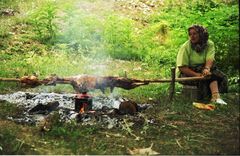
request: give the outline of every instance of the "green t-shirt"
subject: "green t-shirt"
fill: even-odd
[[[208,40],[207,46],[203,52],[199,53],[192,49],[191,46],[190,40],[188,40],[182,45],[178,53],[177,58],[176,64],[177,66],[177,73],[179,76],[179,71],[178,67],[185,66],[193,67],[200,64],[204,64],[207,60],[214,60],[215,54],[215,49],[214,44],[212,41]]]

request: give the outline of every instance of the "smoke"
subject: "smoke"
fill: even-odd
[[[78,67],[79,69],[77,74],[83,73],[84,74],[107,75],[107,65],[109,58],[106,53],[103,37],[104,27],[104,22],[106,17],[112,12],[113,8],[114,1],[112,0],[107,1],[103,0],[93,1],[83,1],[81,0],[74,3],[66,3],[63,8],[60,9],[59,18],[60,19],[59,24],[60,33],[58,36],[58,41],[56,45],[56,48],[72,57],[70,59],[73,65]]]

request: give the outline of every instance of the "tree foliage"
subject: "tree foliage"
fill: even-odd
[[[108,49],[107,49],[112,57],[126,59],[140,59],[156,65],[174,65],[176,55],[181,44],[187,40],[187,28],[193,24],[199,24],[205,26],[208,30],[210,35],[210,39],[214,41],[216,46],[216,60],[221,68],[227,71],[230,69],[238,69],[239,65],[239,26],[238,4],[215,2],[211,0],[209,1],[201,0],[203,1],[193,1],[179,5],[173,3],[169,3],[163,7],[159,7],[157,11],[151,15],[146,17],[142,17],[142,21],[146,21],[145,26],[143,27],[139,26],[137,21],[129,20],[126,22],[116,16],[114,20],[118,22],[111,21],[107,21],[106,32],[107,36],[106,40],[108,44]],[[230,62],[226,60],[233,60]]]
[[[191,0],[175,1],[176,0],[166,1],[153,10],[150,14],[137,14],[137,16],[121,16],[116,12],[112,12],[111,15],[99,16],[87,14],[77,6],[74,0],[60,4],[55,1],[41,1],[37,7],[32,7],[26,12],[25,16],[7,17],[0,17],[1,21],[4,21],[0,30],[0,40],[1,38],[0,49],[2,50],[1,57],[3,61],[7,61],[11,64],[10,60],[15,62],[16,58],[11,54],[25,54],[22,57],[27,59],[20,59],[14,64],[18,65],[25,64],[30,67],[30,71],[35,71],[26,60],[34,55],[44,55],[53,51],[62,52],[68,54],[75,54],[87,57],[97,58],[109,56],[114,59],[131,60],[136,60],[141,61],[150,67],[157,68],[168,68],[175,65],[176,56],[181,45],[188,39],[187,32],[187,28],[193,24],[200,24],[204,26],[208,29],[210,35],[210,39],[214,41],[216,48],[216,60],[220,68],[226,72],[233,73],[239,69],[239,24],[238,3],[230,0],[226,1],[208,0],[189,1]],[[21,10],[20,4],[26,3],[19,0],[19,6],[13,1],[4,1],[4,5],[0,7],[2,9],[12,6],[17,9]],[[8,21],[16,21],[14,22],[6,22]]]
[[[35,35],[34,37],[41,42],[46,44],[49,43],[53,43],[56,38],[57,32],[56,18],[57,18],[56,14],[57,8],[54,3],[49,1],[42,6],[38,8],[30,15],[28,20],[31,25],[32,25]]]

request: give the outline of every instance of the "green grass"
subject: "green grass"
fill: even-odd
[[[22,128],[25,126],[17,125],[13,122],[6,120],[9,117],[21,117],[23,112],[23,109],[16,106],[7,102],[0,101],[1,112],[0,119],[0,128],[1,126],[0,133],[0,154],[5,154],[10,155],[21,154],[19,155],[30,153],[35,154],[33,153],[37,154],[37,152],[35,152],[30,144],[27,144],[22,136],[21,137],[22,132],[26,131],[26,128]],[[28,130],[32,129],[31,128],[30,126]]]
[[[165,155],[192,154],[204,154],[208,155],[213,154],[239,154],[239,119],[239,106],[237,101],[238,97],[235,94],[234,99],[226,101],[230,104],[226,106],[216,106],[216,110],[212,111],[200,110],[192,106],[191,101],[182,99],[181,95],[177,95],[175,101],[170,104],[165,97],[159,98],[159,103],[152,108],[145,110],[137,120],[128,116],[122,116],[126,122],[122,122],[122,126],[129,126],[129,130],[118,127],[120,128],[107,129],[106,126],[98,124],[90,126],[73,123],[61,123],[57,121],[58,115],[56,114],[51,117],[49,121],[49,125],[50,131],[42,132],[29,126],[23,126],[8,122],[9,125],[12,125],[17,128],[18,136],[15,132],[10,135],[17,135],[20,140],[26,145],[27,149],[20,149],[25,155],[30,149],[31,146],[35,147],[35,152],[41,154],[122,154],[127,154],[127,149],[140,148],[147,148],[153,143],[153,150]],[[6,108],[6,103],[1,102],[1,114]],[[6,134],[2,131],[8,131],[10,127],[2,127],[1,134]],[[154,121],[154,125],[146,122],[150,119]],[[28,137],[25,139],[26,131],[28,132]],[[2,142],[9,138],[4,137]],[[140,140],[135,140],[137,136]]]
[[[0,9],[9,7],[15,9],[21,13],[9,17],[1,16],[0,20],[2,24],[0,28],[0,77],[18,77],[35,74],[41,79],[51,74],[56,74],[60,76],[69,76],[81,74],[88,74],[104,76],[126,76],[130,78],[147,79],[170,78],[170,67],[175,66],[175,58],[179,47],[187,38],[186,29],[190,25],[197,22],[207,26],[217,46],[218,60],[224,63],[224,68],[228,74],[231,85],[229,94],[221,96],[228,102],[228,106],[217,106],[214,111],[204,111],[193,107],[190,99],[177,94],[174,101],[170,102],[168,98],[169,90],[169,84],[152,84],[136,88],[128,91],[116,88],[113,93],[140,103],[147,103],[156,104],[154,108],[144,111],[137,121],[127,116],[123,117],[126,122],[121,125],[129,128],[116,128],[109,130],[103,125],[84,126],[75,122],[66,124],[57,122],[58,114],[51,115],[49,125],[50,131],[42,132],[40,127],[17,124],[7,120],[7,116],[20,116],[23,108],[18,108],[12,104],[0,101],[0,154],[96,154],[117,154],[121,155],[128,154],[128,148],[148,148],[153,142],[153,150],[165,155],[216,154],[239,154],[239,87],[238,82],[239,78],[237,64],[239,58],[234,55],[239,51],[238,40],[236,36],[239,32],[237,27],[238,23],[237,4],[218,2],[220,5],[214,6],[211,0],[206,3],[194,1],[190,2],[193,7],[189,8],[189,4],[180,5],[169,1],[155,9],[154,13],[148,16],[137,11],[133,13],[129,10],[118,5],[114,13],[110,5],[106,5],[105,1],[96,0],[88,1],[58,1],[55,12],[51,12],[52,6],[42,7],[46,1],[23,1],[15,0],[0,2]],[[70,85],[58,85],[54,87],[40,86],[36,88],[22,88],[20,84],[14,83],[0,82],[0,94],[18,91],[74,93]],[[44,20],[38,25],[31,22],[33,13],[37,19],[41,15]],[[176,92],[181,91],[181,85],[176,84]],[[93,91],[93,95],[101,95],[101,91]],[[228,56],[234,56],[233,62],[227,60]],[[147,123],[149,119],[154,120],[154,124]],[[44,11],[49,11],[49,16],[44,15]],[[227,46],[230,40],[232,46]],[[49,17],[53,21],[46,21]],[[116,58],[125,59],[125,61],[116,59]],[[48,36],[52,39],[50,44]],[[36,10],[42,14],[36,14]],[[135,140],[137,136],[141,140]],[[133,121],[134,125],[130,126]]]

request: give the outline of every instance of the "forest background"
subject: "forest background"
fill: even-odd
[[[87,74],[103,76],[124,76],[126,72],[129,78],[152,79],[169,78],[171,74],[171,67],[175,66],[176,57],[179,47],[188,39],[187,28],[193,24],[199,24],[204,26],[208,29],[211,39],[215,44],[217,65],[229,78],[229,94],[224,96],[228,102],[239,103],[239,5],[237,0],[161,0],[157,1],[151,0],[79,0],[59,1],[47,0],[0,0],[0,19],[1,23],[0,32],[0,77],[17,78],[27,75],[37,75],[40,79],[53,74],[61,76],[69,76],[81,74]],[[184,111],[176,103],[188,103],[185,101],[176,99],[174,107],[169,108],[163,99],[168,93],[168,84],[153,84],[128,91],[117,89],[118,94],[140,103],[146,102],[151,103],[162,103],[161,112],[167,107],[172,111]],[[12,144],[6,146],[9,139],[18,136],[17,132],[13,132],[10,125],[10,129],[0,129],[0,153],[7,154],[24,154],[33,152],[30,147],[33,142],[14,140]],[[154,147],[163,154],[193,154],[189,151],[199,154],[222,154],[239,153],[239,149],[234,146],[222,149],[216,145],[213,149],[204,150],[199,147],[186,143],[186,148],[181,148],[177,151],[169,151],[168,145],[163,147]],[[97,150],[86,149],[86,151],[77,151],[77,142],[73,145],[63,141],[63,144],[54,145],[54,147],[61,147],[62,151],[54,150],[53,154],[62,154],[66,153],[79,154],[85,153],[102,154],[125,154],[125,148],[107,150],[107,143],[97,148],[100,142],[95,144]],[[21,133],[25,133],[20,126],[5,120],[6,113],[15,113],[17,108],[7,103],[2,102],[1,125],[9,124],[20,129]],[[47,88],[44,85],[30,91],[41,92],[74,92],[70,86],[59,86]],[[217,113],[223,113],[227,118],[229,109],[233,111],[233,123],[239,122],[239,106],[235,104],[234,107],[228,106],[217,111]],[[19,84],[0,82],[0,90],[2,94],[21,90]],[[239,127],[231,124],[237,131],[231,133],[230,145],[239,145],[239,141],[233,138],[239,135]],[[67,133],[69,127],[65,125],[59,126],[59,132],[74,140],[74,136]],[[90,134],[98,128],[87,128],[85,133]],[[48,141],[49,137],[57,137],[51,132],[44,139]],[[182,85],[177,84],[176,92],[181,92]],[[40,149],[36,149],[35,153],[46,154]],[[136,142],[132,141],[129,146],[135,148]],[[140,145],[149,145],[147,140]],[[26,128],[32,133],[34,128]],[[214,142],[208,140],[210,145]],[[7,146],[12,146],[11,151]],[[94,94],[100,94],[97,90]]]

